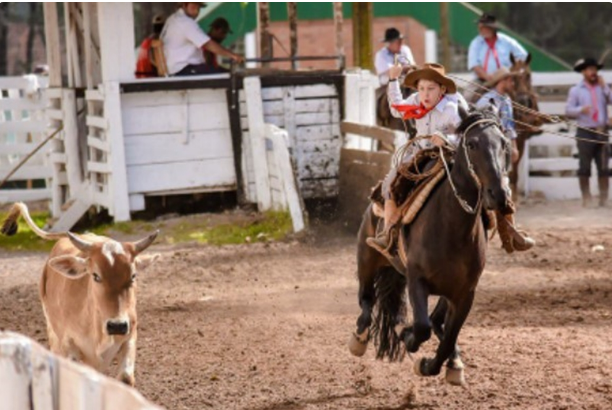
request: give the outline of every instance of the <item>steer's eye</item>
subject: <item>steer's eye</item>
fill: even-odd
[[[96,273],[93,273],[93,278],[95,282],[100,283],[102,282],[102,279],[100,275]]]

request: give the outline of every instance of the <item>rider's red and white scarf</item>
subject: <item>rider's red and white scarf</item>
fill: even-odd
[[[410,119],[420,119],[424,117],[436,107],[440,102],[444,96],[444,93],[437,102],[429,108],[425,107],[422,103],[418,105],[398,104],[392,104],[392,107],[403,115],[403,120]]]

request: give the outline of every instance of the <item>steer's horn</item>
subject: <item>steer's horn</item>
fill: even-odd
[[[83,252],[88,252],[92,249],[93,243],[82,239],[78,236],[72,233],[68,232],[69,239],[70,239],[74,246]]]
[[[145,238],[133,243],[134,249],[136,254],[140,253],[149,247],[154,241],[158,235],[160,230],[156,230],[156,231]]]

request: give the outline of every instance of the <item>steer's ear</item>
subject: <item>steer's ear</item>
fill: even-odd
[[[136,269],[138,272],[142,271],[146,269],[157,261],[157,260],[161,255],[157,253],[154,254],[140,255],[135,258]]]
[[[77,279],[81,278],[87,274],[87,260],[76,256],[69,255],[65,255],[52,258],[48,261],[48,265],[59,273],[66,277],[70,279]]]

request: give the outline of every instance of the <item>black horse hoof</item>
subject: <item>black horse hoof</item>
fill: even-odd
[[[435,376],[440,373],[440,369],[432,369],[431,364],[433,360],[421,357],[414,361],[414,371],[416,375],[421,376]]]

